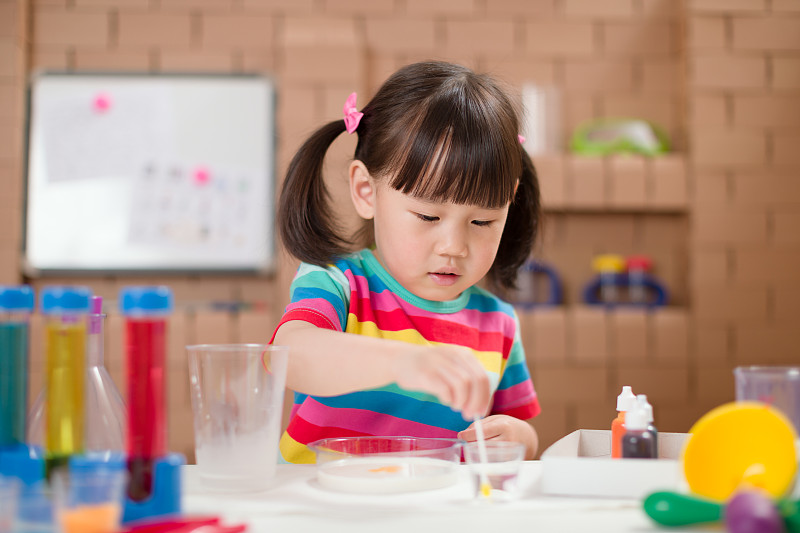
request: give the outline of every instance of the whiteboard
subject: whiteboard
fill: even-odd
[[[274,260],[275,88],[269,77],[253,76],[40,73],[32,79],[29,95],[24,265],[27,275],[89,271],[115,272],[162,271],[270,271]]]

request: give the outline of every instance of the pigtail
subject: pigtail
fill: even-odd
[[[494,264],[489,273],[490,281],[503,288],[512,289],[516,287],[517,272],[529,257],[538,233],[541,217],[540,192],[537,174],[532,161],[524,149],[520,147],[522,159],[522,171],[515,196],[510,205],[506,223]]]
[[[344,120],[337,120],[329,123],[315,131],[300,148],[290,163],[282,188],[277,213],[277,219],[283,244],[289,253],[304,262],[322,266],[328,264],[332,258],[346,253],[349,241],[341,236],[335,223],[333,212],[330,205],[330,195],[323,178],[323,162],[328,149],[332,143],[345,129]]]

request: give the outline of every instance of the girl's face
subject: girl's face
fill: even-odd
[[[359,210],[359,214],[373,219],[377,258],[392,276],[408,290],[419,297],[436,301],[451,300],[484,277],[494,262],[508,213],[508,205],[495,209],[448,203],[434,203],[407,195],[388,186],[383,182],[369,178],[371,190],[366,213]]]

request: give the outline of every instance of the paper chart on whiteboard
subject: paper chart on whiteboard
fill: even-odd
[[[253,233],[246,230],[258,222],[247,198],[253,191],[253,172],[239,169],[218,169],[212,172],[204,167],[193,166],[187,162],[170,164],[151,162],[142,168],[132,187],[132,203],[128,232],[130,242],[135,244],[162,247],[174,247],[212,246],[221,251],[256,245]]]

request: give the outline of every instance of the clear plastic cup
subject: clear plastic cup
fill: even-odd
[[[19,480],[15,478],[0,476],[0,533],[10,533],[14,530],[13,528],[16,516],[19,499]]]
[[[253,344],[187,345],[189,361],[191,396],[193,410],[196,460],[200,479],[203,485],[213,490],[233,492],[259,491],[269,487],[276,470],[289,347]]]
[[[123,496],[128,473],[122,469],[95,469],[90,471],[68,472],[63,470],[55,473],[51,479],[55,500],[55,530],[59,533],[108,533],[118,530],[123,510]]]
[[[44,480],[28,485],[21,486],[19,497],[17,519],[13,532],[18,533],[54,533],[53,508],[53,490]]]
[[[486,453],[486,462],[482,461],[480,449],[477,442],[471,442],[464,446],[464,458],[470,467],[472,484],[476,498],[483,498],[481,487],[484,475],[491,487],[490,499],[505,500],[515,499],[519,494],[518,478],[526,447],[520,443],[501,441],[485,441]]]
[[[800,434],[800,367],[784,366],[748,366],[735,368],[736,396],[737,401],[757,401],[769,404],[783,412],[794,425],[796,433]]]

